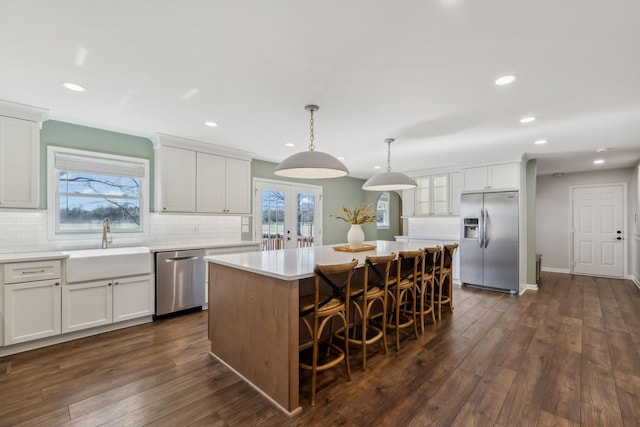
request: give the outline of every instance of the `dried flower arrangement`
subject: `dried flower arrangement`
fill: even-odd
[[[377,212],[372,207],[370,203],[367,203],[357,208],[351,209],[344,207],[342,209],[342,213],[329,214],[330,216],[344,221],[352,224],[356,224],[373,223],[377,221]]]

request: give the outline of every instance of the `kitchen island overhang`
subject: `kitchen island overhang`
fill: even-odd
[[[420,244],[386,241],[367,242],[377,247],[373,250],[353,253],[336,251],[330,246],[312,247],[208,256],[204,258],[209,264],[209,339],[211,343],[211,354],[234,371],[288,414],[293,414],[299,410],[299,367],[298,358],[299,336],[299,290],[312,280],[315,264],[336,264],[358,259],[358,267],[363,267],[366,256],[386,255],[393,252],[423,248]]]

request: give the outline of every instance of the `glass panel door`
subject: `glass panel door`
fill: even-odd
[[[267,180],[255,180],[255,192],[256,214],[255,221],[256,239],[262,240],[262,250],[270,250],[321,245],[321,187]]]

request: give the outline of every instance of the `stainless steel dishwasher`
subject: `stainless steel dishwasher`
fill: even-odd
[[[191,250],[165,252],[157,252],[155,261],[156,269],[156,305],[155,315],[159,316],[193,308],[203,307],[205,300],[205,270],[206,266],[203,258],[206,253],[203,249]]]

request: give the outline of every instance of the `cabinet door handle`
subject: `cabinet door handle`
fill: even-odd
[[[109,281],[108,286],[111,286],[113,284],[110,282]]]
[[[23,270],[22,273],[23,275],[30,274],[38,274],[45,273],[45,269],[40,269],[42,270]]]
[[[119,283],[120,282],[115,282],[114,285],[118,285]]]
[[[59,286],[60,284],[60,282],[55,282],[54,284],[55,286]]]

